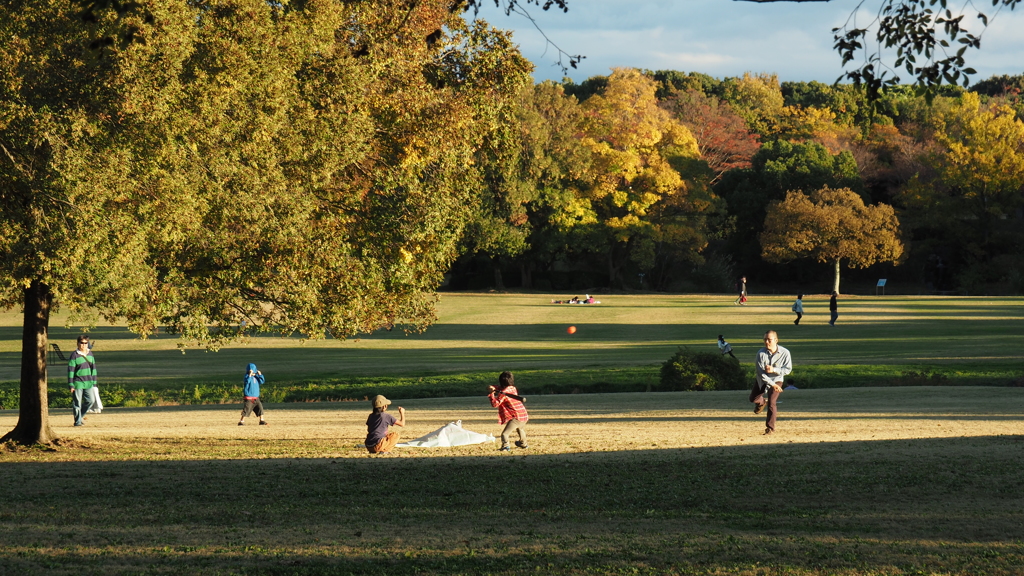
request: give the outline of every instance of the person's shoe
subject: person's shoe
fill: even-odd
[[[239,421],[238,426],[244,426],[244,422],[240,422]]]
[[[84,426],[84,423],[75,423],[74,425],[75,427]]]
[[[768,428],[766,428],[764,434],[765,435],[769,435],[773,434],[774,431],[772,429]]]
[[[765,404],[755,404],[755,406],[753,412],[754,414],[758,414],[762,412],[765,406]]]
[[[511,450],[510,446],[505,445],[507,446],[502,446],[499,450],[499,451],[506,452],[510,452]]]
[[[259,422],[259,425],[264,426],[269,425],[268,421],[262,420]]]
[[[515,444],[518,448],[525,449],[529,448],[529,446],[521,441],[519,441],[515,442]]]

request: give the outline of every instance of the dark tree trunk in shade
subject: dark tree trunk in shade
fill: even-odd
[[[520,263],[521,279],[521,284],[523,289],[533,289],[532,278],[532,272],[534,268],[533,262]]]
[[[38,280],[34,280],[29,287],[24,290],[24,310],[21,367],[19,420],[15,428],[0,439],[0,442],[14,441],[20,444],[50,444],[56,437],[49,426],[48,417],[47,369],[48,324],[52,296],[49,286]]]

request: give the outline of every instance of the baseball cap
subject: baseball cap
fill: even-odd
[[[382,395],[378,395],[373,398],[373,408],[379,408],[387,406],[391,404],[391,401]]]

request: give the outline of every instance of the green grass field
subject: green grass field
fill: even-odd
[[[449,376],[454,381],[466,375],[490,374],[502,370],[535,371],[524,383],[541,387],[546,379],[571,379],[573,370],[600,371],[637,368],[625,380],[656,379],[656,368],[680,346],[713,351],[718,333],[726,335],[742,362],[750,364],[766,328],[778,329],[781,343],[792,350],[797,368],[793,379],[826,378],[829,373],[844,374],[841,380],[884,378],[909,370],[944,372],[956,383],[1008,381],[1020,375],[1024,351],[1024,298],[898,297],[843,297],[838,327],[828,327],[827,297],[809,295],[805,300],[806,316],[800,327],[792,326],[791,297],[754,296],[746,308],[732,305],[732,296],[601,295],[602,305],[552,305],[546,294],[441,294],[437,323],[422,334],[407,335],[396,329],[344,341],[262,337],[215,352],[192,349],[181,355],[174,337],[161,334],[146,341],[138,340],[122,326],[99,326],[91,330],[102,383],[135,388],[178,388],[216,382],[238,382],[248,361],[256,362],[268,377],[268,385],[314,381],[404,378],[413,384],[418,377]],[[0,315],[0,382],[18,379],[20,356],[20,316],[12,312]],[[53,317],[50,338],[65,350],[72,349],[80,327],[64,327],[64,316]],[[63,364],[50,369],[56,382],[63,378]],[[569,336],[564,329],[574,324],[579,332]]]
[[[135,574],[266,575],[579,574],[899,575],[1017,575],[1024,565],[1024,442],[1021,428],[1024,388],[913,387],[805,390],[784,392],[778,433],[762,437],[763,417],[752,415],[744,392],[594,394],[531,397],[530,449],[499,456],[493,444],[444,449],[399,449],[395,458],[370,457],[359,445],[365,432],[366,402],[269,405],[269,426],[236,427],[237,406],[114,408],[89,417],[85,428],[72,428],[68,410],[53,411],[54,429],[66,439],[55,449],[8,447],[0,452],[0,478],[5,504],[0,511],[0,573],[24,575]],[[471,430],[495,435],[500,429],[484,397],[404,400],[409,420],[403,436],[416,437],[458,417]],[[15,413],[0,411],[0,428],[14,426]]]
[[[514,369],[520,388],[530,392],[530,449],[499,456],[495,444],[429,450],[401,449],[395,458],[369,457],[359,445],[365,433],[366,402],[269,403],[268,426],[237,427],[237,390],[222,387],[222,405],[110,407],[75,429],[68,409],[51,408],[51,425],[62,440],[55,448],[0,446],[0,574],[409,575],[432,574],[970,575],[1024,575],[1024,388],[1004,386],[1022,377],[1024,298],[843,298],[839,326],[827,327],[827,299],[810,296],[803,325],[792,326],[788,298],[756,297],[742,309],[725,296],[611,296],[595,307],[548,305],[549,296],[444,294],[437,324],[422,335],[383,333],[343,342],[263,337],[213,354],[193,349],[183,356],[166,335],[142,343],[118,326],[92,330],[105,395],[116,389],[202,390],[239,379],[245,362],[256,361],[276,386],[355,397],[382,390],[410,411],[404,438],[417,437],[457,418],[470,430],[497,435],[501,430],[481,390],[501,369]],[[723,332],[748,364],[766,328],[775,328],[796,359],[792,379],[805,389],[783,393],[778,433],[767,438],[743,391],[545,395],[543,391],[641,390],[657,382],[657,366],[681,345],[713,351],[716,334]],[[15,314],[0,316],[0,380],[16,379],[20,332]],[[59,316],[50,337],[70,350],[78,328],[61,328]],[[18,412],[0,409],[0,429],[12,429]],[[62,368],[55,368],[51,385],[60,388]]]

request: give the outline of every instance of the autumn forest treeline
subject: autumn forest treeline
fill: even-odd
[[[481,202],[462,241],[462,254],[448,278],[451,288],[517,287],[569,291],[603,287],[679,291],[731,291],[738,275],[747,275],[762,290],[827,292],[838,285],[839,270],[864,292],[883,276],[904,293],[1024,293],[1024,96],[1024,77],[993,77],[970,88],[946,87],[929,103],[908,87],[895,87],[871,104],[855,86],[783,81],[767,73],[720,79],[696,72],[619,70],[575,84],[546,82],[526,87],[510,115],[506,146],[488,159]]]
[[[449,0],[269,3],[259,0],[107,2],[12,0],[0,28],[0,304],[26,310],[26,337],[44,332],[51,302],[72,313],[73,322],[121,318],[143,336],[159,328],[212,348],[241,335],[266,330],[345,337],[399,324],[418,330],[432,322],[436,288],[520,287],[547,290],[598,288],[731,292],[737,275],[747,275],[755,289],[829,290],[838,271],[848,281],[885,275],[919,291],[1019,293],[1024,285],[1021,190],[1024,172],[1021,78],[993,78],[968,91],[949,89],[929,103],[903,87],[890,90],[872,105],[852,86],[781,82],[767,73],[720,79],[694,72],[620,70],[579,83],[537,83],[509,33],[464,17],[463,4]],[[45,360],[44,339],[25,342],[40,367]]]

